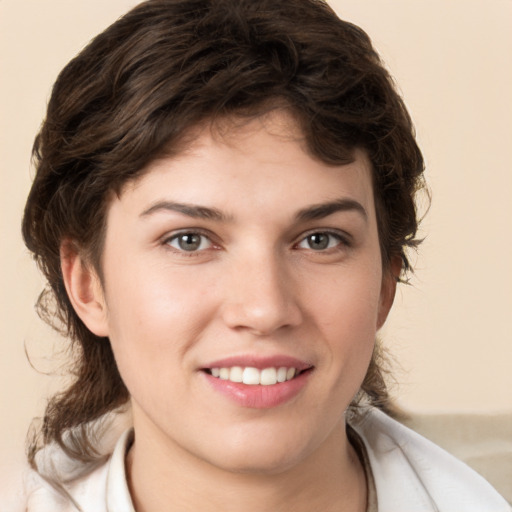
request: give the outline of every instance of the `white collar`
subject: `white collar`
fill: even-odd
[[[126,453],[133,441],[134,435],[133,428],[125,431],[118,440],[110,460],[107,476],[106,489],[106,498],[107,512],[135,512],[128,487],[128,483],[125,466],[125,461]]]
[[[371,409],[358,421],[352,425],[364,441],[374,478],[379,508],[379,512],[512,512],[511,508],[487,481],[463,463],[435,444],[376,409]]]

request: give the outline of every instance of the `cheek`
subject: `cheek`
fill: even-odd
[[[364,271],[346,276],[342,279],[331,279],[324,287],[322,293],[310,294],[309,307],[310,315],[316,319],[316,324],[325,343],[325,348],[329,353],[327,359],[331,367],[332,377],[339,383],[341,388],[345,387],[354,392],[358,389],[363,379],[372,355],[376,336],[379,312],[381,281],[381,274],[372,267]]]
[[[139,280],[134,277],[129,285],[122,283],[122,289],[112,290],[109,311],[110,340],[120,374],[133,400],[140,404],[144,404],[144,409],[153,410],[161,410],[166,416],[172,413],[171,403],[181,409],[180,397],[188,395],[187,382],[179,376],[187,362],[186,355],[195,324],[191,310],[187,305],[187,297],[176,298],[164,285],[160,279],[149,279]]]
[[[106,295],[109,314],[112,326],[119,330],[130,331],[128,327],[153,331],[161,328],[163,337],[169,340],[171,333],[181,328],[188,329],[190,322],[197,320],[197,316],[200,311],[198,306],[205,304],[203,289],[194,283],[191,275],[177,272],[171,272],[163,265],[149,264],[142,259],[111,269]]]
[[[361,272],[344,273],[340,278],[325,279],[322,288],[311,286],[306,301],[309,308],[315,310],[315,315],[326,329],[333,332],[352,333],[354,337],[367,336],[373,337],[377,329],[380,306],[381,272],[373,266],[364,266]]]
[[[187,279],[178,275],[170,275],[165,269],[140,263],[116,269],[112,267],[106,291],[110,339],[121,374],[129,389],[138,384],[138,380],[157,380],[164,385],[182,366],[187,364],[187,354],[196,337],[210,317],[211,308],[207,297],[200,288]]]

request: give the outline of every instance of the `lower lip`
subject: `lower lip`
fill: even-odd
[[[299,394],[306,384],[312,370],[308,370],[291,380],[273,385],[246,385],[242,383],[236,383],[211,376],[207,373],[203,373],[209,383],[215,391],[219,392],[240,406],[255,409],[269,409],[287,403]]]

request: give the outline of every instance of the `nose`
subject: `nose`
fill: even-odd
[[[222,312],[223,319],[226,325],[233,329],[248,331],[257,336],[267,336],[279,330],[298,326],[302,321],[303,315],[298,300],[296,278],[285,264],[276,257],[267,255],[265,256],[247,258],[233,265],[225,282]]]

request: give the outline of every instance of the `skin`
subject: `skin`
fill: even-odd
[[[364,472],[346,436],[344,412],[362,383],[371,357],[376,333],[384,322],[393,301],[395,282],[390,272],[383,275],[369,161],[363,151],[356,151],[353,164],[330,166],[308,155],[295,122],[283,111],[226,130],[197,129],[193,143],[178,156],[156,159],[137,182],[129,183],[110,204],[102,265],[103,283],[77,252],[63,255],[63,270],[68,292],[77,312],[94,333],[110,338],[122,378],[130,391],[136,440],[127,458],[130,489],[137,511],[207,510],[366,510],[366,486]],[[241,406],[211,388],[202,369],[217,359],[233,356],[272,356],[280,354],[295,357],[313,366],[305,386],[293,399],[276,407],[257,409]],[[314,219],[303,214],[316,207],[342,201],[346,207]],[[215,218],[199,218],[174,203],[215,209]],[[182,250],[178,233],[199,234],[198,250]],[[327,241],[327,248],[313,242]]]

